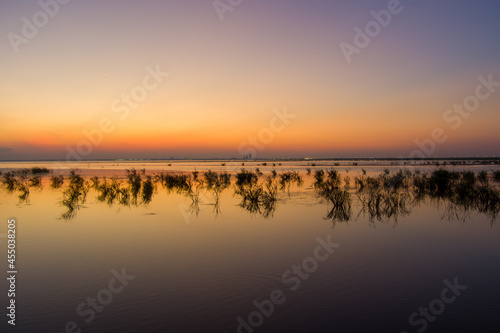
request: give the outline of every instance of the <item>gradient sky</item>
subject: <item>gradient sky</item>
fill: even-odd
[[[244,0],[220,19],[211,0],[142,1],[122,0],[74,0],[60,7],[58,13],[25,44],[20,44],[16,53],[9,39],[9,32],[22,36],[23,16],[33,23],[33,15],[42,9],[37,1],[0,1],[0,29],[3,36],[0,42],[0,160],[65,159],[68,151],[86,146],[83,131],[97,129],[102,118],[110,119],[115,129],[102,135],[102,143],[90,145],[91,153],[80,156],[88,158],[240,157],[252,147],[248,140],[269,128],[274,116],[273,110],[286,108],[295,118],[257,150],[257,157],[318,157],[407,156],[420,147],[414,142],[429,140],[434,129],[441,127],[448,139],[437,145],[431,156],[500,156],[500,87],[460,124],[444,120],[445,111],[474,93],[480,75],[500,81],[500,2],[488,0],[462,1],[401,0],[402,11],[348,63],[339,46],[342,41],[354,45],[355,26],[362,28],[373,19],[369,11],[386,9],[389,1],[315,0]],[[147,67],[157,67],[170,75],[125,117],[113,111],[112,103],[142,83]]]

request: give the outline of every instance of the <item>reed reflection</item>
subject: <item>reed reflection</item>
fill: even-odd
[[[421,205],[432,205],[442,210],[444,219],[464,221],[477,213],[486,215],[493,223],[498,216],[500,208],[500,171],[475,173],[471,171],[456,172],[445,169],[438,169],[428,173],[404,171],[390,173],[388,169],[376,176],[368,176],[365,171],[352,180],[348,175],[343,178],[336,169],[324,170],[314,170],[312,188],[317,197],[327,204],[327,212],[324,218],[333,222],[350,222],[353,218],[355,209],[358,216],[366,216],[371,223],[393,221],[397,223],[400,218],[411,214],[415,208]],[[270,176],[263,176],[259,169],[252,171],[243,169],[234,175],[234,182],[230,173],[207,171],[200,175],[199,171],[194,171],[190,174],[178,174],[162,171],[147,176],[145,170],[138,171],[133,169],[127,171],[124,179],[93,176],[86,179],[75,170],[71,170],[66,178],[53,175],[48,180],[51,190],[61,191],[63,197],[58,203],[66,209],[61,215],[61,219],[73,219],[86,201],[89,193],[94,193],[97,201],[112,206],[130,206],[149,205],[158,191],[183,195],[190,202],[189,212],[198,215],[203,197],[208,205],[212,206],[215,217],[222,213],[220,196],[226,189],[233,188],[235,197],[240,199],[239,205],[246,213],[259,215],[265,218],[272,218],[280,201],[298,200],[291,196],[294,186],[301,187],[304,181],[298,171],[278,173],[273,169]],[[2,187],[8,195],[16,193],[21,203],[29,204],[30,190],[43,191],[43,171],[24,169],[4,173],[1,177]]]

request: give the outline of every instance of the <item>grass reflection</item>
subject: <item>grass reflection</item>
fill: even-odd
[[[162,171],[148,176],[144,170],[127,170],[125,178],[101,178],[94,176],[86,179],[75,170],[71,170],[68,176],[56,175],[44,176],[47,172],[33,168],[6,172],[1,175],[0,181],[3,189],[8,193],[16,193],[21,203],[29,203],[31,190],[43,191],[43,177],[48,177],[47,181],[51,189],[61,191],[63,197],[59,202],[65,209],[60,218],[71,220],[85,203],[89,192],[95,194],[96,201],[112,206],[130,206],[148,205],[154,200],[155,194],[161,191],[183,195],[190,201],[189,212],[198,215],[202,197],[207,205],[212,205],[215,216],[221,214],[221,194],[226,190],[232,188],[241,208],[246,212],[268,218],[272,217],[277,210],[279,202],[292,201],[293,186],[301,187],[305,182],[298,171],[285,171],[278,173],[274,169],[266,176],[259,170],[251,171],[243,169],[233,175],[226,172],[205,171],[201,173],[197,171],[187,174],[182,174]],[[482,213],[494,222],[498,216],[500,208],[500,171],[488,172],[457,171],[441,168],[427,173],[416,171],[400,170],[396,172],[385,171],[377,175],[369,175],[365,170],[352,178],[335,170],[308,169],[307,173],[313,180],[310,188],[327,206],[327,212],[324,218],[333,222],[349,222],[354,218],[353,210],[359,215],[366,216],[371,223],[395,221],[410,214],[420,205],[434,205],[443,211],[442,218],[464,221],[473,214]]]

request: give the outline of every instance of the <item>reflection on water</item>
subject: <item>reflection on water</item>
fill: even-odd
[[[354,186],[351,187],[351,179],[348,175],[343,178],[336,169],[324,170],[320,169],[314,171],[311,196],[316,197],[326,203],[328,211],[324,218],[336,222],[348,222],[355,216],[367,216],[370,222],[381,221],[392,221],[397,222],[399,217],[410,215],[414,208],[422,204],[430,204],[445,208],[443,218],[465,221],[473,213],[485,214],[492,222],[496,220],[500,208],[499,179],[498,172],[490,174],[484,171],[477,173],[471,171],[455,172],[444,169],[437,169],[430,173],[414,172],[400,170],[394,173],[387,170],[376,176],[369,176],[364,172],[354,178]],[[243,169],[235,174],[235,181],[232,183],[232,175],[226,172],[205,171],[202,175],[197,171],[187,174],[176,174],[168,172],[159,172],[147,176],[145,170],[139,171],[132,169],[126,171],[126,179],[93,176],[87,179],[78,174],[78,170],[71,170],[66,178],[61,175],[50,177],[50,188],[62,191],[62,200],[58,203],[66,209],[60,217],[67,220],[74,218],[87,199],[89,191],[95,194],[96,200],[109,206],[119,205],[128,207],[149,204],[159,190],[183,195],[190,201],[189,212],[198,216],[201,202],[200,197],[209,198],[215,217],[222,213],[220,199],[221,193],[232,187],[235,197],[240,199],[239,207],[251,214],[257,214],[265,218],[271,218],[278,207],[280,200],[297,200],[292,198],[293,189],[299,190],[304,184],[304,178],[296,171],[272,172],[270,176],[264,176],[259,169],[252,171]],[[7,193],[17,193],[20,202],[29,203],[30,189],[43,190],[42,177],[29,170],[16,171],[2,174],[2,184]],[[310,168],[306,174],[312,174]]]
[[[61,216],[61,218],[66,219],[70,219],[74,218],[77,212],[80,208],[85,202],[89,188],[89,183],[82,177],[76,174],[76,171],[72,170],[69,176],[69,183],[67,187],[63,190],[63,198],[60,203],[67,209]]]
[[[470,287],[438,319],[429,324],[428,332],[497,332],[498,286],[500,248],[498,244],[500,229],[488,223],[497,219],[499,205],[499,177],[494,173],[472,168],[467,171],[441,170],[414,172],[396,169],[368,171],[310,167],[311,170],[262,166],[257,170],[246,162],[235,170],[217,170],[204,166],[198,170],[169,171],[130,169],[114,173],[77,170],[62,175],[27,171],[5,172],[1,175],[0,211],[18,219],[19,259],[22,276],[19,286],[19,332],[61,332],[68,321],[75,320],[85,332],[238,332],[238,316],[245,319],[256,310],[254,301],[264,304],[274,289],[286,291],[286,302],[274,308],[274,313],[255,332],[417,332],[408,321],[410,315],[440,295],[443,279],[457,280]],[[79,304],[97,296],[108,285],[111,270],[122,268],[137,278],[88,324],[75,311]],[[300,279],[301,287],[292,293],[282,281],[282,274],[304,263],[310,264],[318,238],[326,239],[331,236],[332,242],[343,244],[329,260],[318,262],[317,270]],[[185,223],[182,213],[187,213],[196,223]],[[469,223],[447,223],[447,219]]]

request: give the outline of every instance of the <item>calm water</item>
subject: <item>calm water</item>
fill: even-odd
[[[97,189],[89,189],[85,202],[71,219],[61,218],[67,209],[61,205],[63,189],[50,189],[48,176],[43,176],[43,187],[30,189],[29,201],[19,200],[17,191],[9,194],[3,186],[0,192],[0,212],[5,225],[0,229],[2,258],[6,257],[7,248],[5,236],[7,219],[13,217],[17,220],[17,263],[18,267],[16,328],[7,325],[3,311],[1,332],[64,332],[68,322],[74,322],[82,332],[409,332],[492,332],[498,332],[500,325],[500,229],[493,216],[472,210],[462,211],[444,201],[425,199],[390,217],[382,215],[379,219],[362,210],[362,204],[352,189],[352,209],[348,221],[328,217],[333,205],[319,197],[313,186],[313,177],[306,175],[307,164],[290,163],[275,166],[276,171],[299,170],[304,179],[303,185],[292,184],[290,188],[278,191],[278,203],[271,212],[253,211],[241,207],[241,198],[235,194],[234,182],[220,193],[217,207],[213,191],[200,189],[198,207],[192,206],[192,199],[177,191],[169,191],[158,184],[150,202],[124,205],[99,201]],[[125,178],[124,168],[146,169],[146,176],[159,169],[180,171],[205,170],[239,170],[242,163],[222,166],[221,162],[193,163],[183,162],[169,167],[158,163],[90,163],[77,165],[86,179],[95,174]],[[338,166],[343,176],[356,177],[364,167],[369,174],[381,172],[386,166],[376,164],[352,166]],[[498,166],[460,166],[459,170],[499,170]],[[23,167],[32,165],[2,163],[1,168]],[[6,276],[6,258],[2,261],[0,276]],[[269,165],[260,167],[266,177],[273,167]],[[1,287],[2,300],[6,298],[7,283]],[[454,294],[447,284],[459,284]],[[430,308],[428,315],[420,314],[420,309]],[[415,312],[413,327],[408,318]],[[98,297],[94,308],[88,303]],[[125,272],[128,278],[116,279]],[[269,305],[272,297],[278,304]],[[256,166],[249,163],[245,167],[250,169]]]

